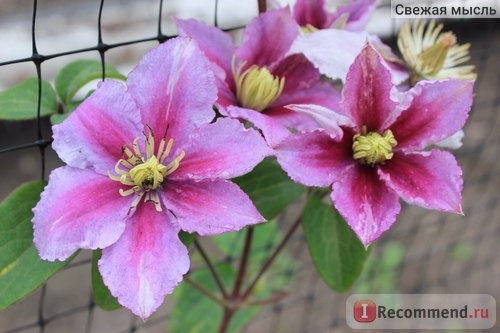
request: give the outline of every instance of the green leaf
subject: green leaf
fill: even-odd
[[[102,255],[101,250],[94,250],[92,256],[92,271],[91,275],[93,296],[96,303],[101,309],[108,311],[119,309],[121,306],[118,302],[116,298],[112,296],[109,290],[106,286],[103,281],[100,273],[98,269],[98,261]]]
[[[68,264],[73,258],[63,261],[50,262],[41,260],[33,244],[32,209],[36,204],[45,185],[44,181],[36,181],[22,185],[7,197],[0,205],[0,310],[4,309],[27,295],[42,285],[48,278]]]
[[[64,104],[69,104],[77,92],[86,84],[94,80],[102,78],[102,66],[100,61],[96,60],[77,60],[70,63],[63,67],[56,77],[55,82],[56,91]],[[126,80],[124,76],[111,66],[106,65],[105,69],[106,77],[109,78],[114,78],[122,80]]]
[[[193,333],[216,332],[222,319],[223,314],[223,310],[217,303],[201,294],[200,292],[184,281],[175,289],[174,296],[176,302],[169,321],[170,328],[168,332],[177,333],[181,333],[188,332]],[[260,307],[255,306],[237,311],[231,321],[228,332],[239,332],[241,328],[251,321],[251,319],[259,312]],[[190,274],[191,279],[199,283],[212,292],[216,293],[218,289],[207,267],[203,267],[195,271]],[[226,289],[229,290],[231,285],[235,278],[236,274],[232,266],[226,263],[215,265],[218,272]]]
[[[38,98],[38,80],[34,77],[23,82],[0,93],[0,120],[27,120],[37,118]],[[46,81],[42,80],[42,89],[40,109],[40,116],[46,116],[55,113],[57,110],[57,99],[53,87]]]
[[[334,210],[332,206],[324,203],[316,196],[312,196],[306,205],[303,213],[302,220],[309,251],[316,269],[323,280],[333,289],[337,291],[344,291],[348,290],[362,272],[363,265],[368,255],[368,253],[362,244],[340,215]]]
[[[290,179],[275,160],[271,159],[266,159],[256,167],[249,173],[232,180],[237,184],[247,193],[261,214],[268,220],[272,219],[278,215],[287,206],[302,194],[305,188]]]
[[[178,235],[180,240],[185,246],[189,246],[194,240],[196,237],[196,233],[188,233],[181,230]]]

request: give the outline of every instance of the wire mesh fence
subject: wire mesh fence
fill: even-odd
[[[500,54],[500,28],[495,20],[472,19],[447,22],[447,29],[454,30],[460,41],[472,43],[471,60],[476,66],[478,77],[475,86],[475,103],[467,126],[463,147],[456,153],[464,173],[463,216],[433,212],[414,207],[405,207],[396,226],[375,244],[362,276],[349,292],[380,293],[486,293],[497,297],[500,293],[500,259],[498,255],[500,234],[500,207],[498,203],[498,191],[500,184],[498,159],[500,98],[498,94]],[[165,332],[174,303],[168,300],[148,321],[143,322],[124,309],[107,312],[96,307],[91,295],[90,268],[91,264],[90,253],[84,251],[69,265],[35,293],[0,314],[0,333],[25,332]],[[105,30],[122,29],[127,19],[106,27],[107,7],[112,1],[90,1],[84,12],[93,7],[96,14],[93,30],[94,42],[90,46],[51,52],[47,42],[41,49],[38,34],[40,10],[46,5],[63,6],[58,2],[33,0],[30,22],[24,17],[24,26],[30,25],[31,39],[31,55],[12,59],[0,53],[0,76],[17,71],[24,65],[29,65],[41,88],[41,80],[47,78],[46,68],[56,68],[67,59],[74,57],[97,57],[101,62],[104,76],[104,65],[136,57],[127,63],[134,63],[143,51],[173,36],[164,20],[173,1],[145,1],[141,6],[151,6],[151,11],[137,20],[140,27],[149,26],[149,34],[126,40],[108,41]],[[272,274],[293,277],[294,282],[288,289],[289,295],[276,304],[266,306],[243,332],[343,332],[348,330],[345,320],[345,301],[348,294],[334,294],[319,278],[312,265],[303,235],[299,231],[287,245],[286,253],[298,263]],[[44,179],[50,170],[61,163],[50,148],[51,134],[48,120],[38,116],[35,122],[0,122],[0,170],[3,176],[0,197],[4,197],[20,183],[38,177]],[[297,208],[304,203],[298,201],[278,221],[279,228],[284,229],[293,221]],[[212,24],[218,25],[223,3],[214,1],[211,16]],[[2,19],[6,19],[15,9],[4,4]],[[218,256],[221,261],[234,263],[234,258],[225,258],[215,251],[211,255]],[[116,11],[121,6],[133,5],[133,2],[122,2],[109,8]],[[268,245],[253,251],[264,251],[273,245],[270,240]],[[40,111],[41,91],[39,87],[38,107]],[[11,85],[9,77],[1,83]],[[395,43],[393,34],[387,43]],[[65,26],[60,26],[58,33],[64,32]]]

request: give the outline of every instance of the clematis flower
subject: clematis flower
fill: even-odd
[[[177,25],[181,34],[195,39],[211,62],[215,73],[218,92],[217,106],[222,114],[249,121],[262,131],[268,143],[273,146],[290,134],[288,128],[301,129],[318,127],[310,118],[284,107],[289,104],[316,104],[335,109],[341,95],[330,84],[321,81],[320,73],[302,54],[286,55],[299,33],[299,27],[292,17],[288,8],[281,8],[260,14],[245,28],[241,45],[235,47],[230,36],[222,31],[191,19],[187,20],[177,20]]]
[[[380,56],[368,43],[350,68],[344,88],[339,115],[343,122],[337,122],[337,130],[320,130],[298,133],[289,137],[276,147],[276,154],[280,164],[293,180],[309,186],[332,186],[331,200],[361,241],[367,246],[393,225],[400,210],[400,198],[409,203],[430,209],[450,212],[461,213],[462,171],[451,153],[437,149],[424,150],[429,146],[453,134],[463,126],[471,106],[473,81],[453,79],[421,82],[407,92],[402,93],[402,99],[398,101],[390,95],[393,88],[390,73]],[[310,112],[327,119],[333,111],[318,107],[310,106]]]
[[[398,47],[403,56],[404,60],[410,71],[410,84],[412,85],[421,80],[436,80],[448,78],[471,79],[476,79],[473,65],[461,65],[470,60],[469,52],[470,44],[458,45],[454,34],[450,32],[441,32],[443,28],[443,24],[436,25],[432,20],[426,28],[426,21],[416,20],[412,26],[407,22],[404,23],[398,36]]]
[[[104,282],[121,304],[144,319],[151,315],[180,281],[189,268],[188,251],[178,237],[180,230],[207,236],[235,230],[264,220],[245,193],[227,179],[247,173],[269,153],[269,148],[261,136],[254,130],[246,130],[237,120],[223,119],[211,124],[215,114],[211,108],[216,98],[213,75],[208,62],[193,40],[186,38],[176,38],[147,53],[128,77],[126,85],[113,81],[106,81],[100,84],[95,92],[82,103],[66,121],[53,127],[53,148],[67,165],[54,170],[38,204],[34,209],[34,242],[41,257],[49,261],[66,259],[77,249],[103,249],[98,266]]]
[[[338,6],[334,12],[329,12],[326,7],[325,0],[297,0],[294,6],[293,14],[295,19],[305,32],[313,32],[317,30],[333,28],[340,29],[344,29],[350,31],[363,31],[376,6],[376,0],[356,0],[344,5]]]

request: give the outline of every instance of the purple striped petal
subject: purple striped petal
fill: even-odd
[[[262,131],[266,141],[270,147],[274,147],[290,135],[290,132],[281,121],[282,120],[288,121],[290,118],[284,119],[279,117],[275,117],[250,109],[243,108],[235,106],[229,106],[227,110],[231,117],[250,121],[254,126]]]
[[[165,185],[162,197],[166,207],[174,214],[181,229],[190,233],[195,232],[201,235],[211,235],[240,230],[244,227],[261,222],[265,220],[257,210],[248,196],[235,184],[227,180],[221,179],[215,180],[205,180],[199,181],[189,180],[169,181]]]
[[[190,263],[187,249],[178,237],[179,227],[172,223],[168,213],[161,213],[154,210],[153,205],[141,205],[130,220],[124,233],[116,243],[102,251],[102,256],[98,263],[99,270],[106,285],[114,296],[118,299],[119,303],[128,308],[135,314],[146,320],[163,302],[166,295],[170,294],[182,279],[184,274],[188,271]]]
[[[319,105],[311,105],[307,104],[299,105],[291,104],[286,107],[296,112],[301,113],[310,117],[315,120],[319,128],[325,129],[333,138],[342,138],[343,132],[340,126],[345,126],[352,127],[353,125],[350,119],[333,111],[330,109],[323,107]]]
[[[453,155],[448,152],[435,149],[430,152],[414,153],[405,154],[401,152],[395,154],[393,158],[384,165],[380,166],[379,173],[380,177],[386,182],[387,186],[391,188],[401,196],[408,203],[417,205],[426,208],[458,213],[462,213],[461,204],[461,193],[463,185],[462,172]]]
[[[400,205],[398,195],[392,190],[387,187],[383,181],[379,179],[375,168],[367,167],[357,165],[347,171],[339,181],[333,184],[333,190],[331,196],[335,206],[361,241],[366,246],[378,238],[393,225],[400,210]]]
[[[283,91],[279,97],[271,107],[275,107],[290,104],[317,104],[335,110],[339,110],[340,94],[330,83],[322,82],[320,72],[301,54],[297,54],[284,58],[273,70],[273,75],[285,78],[285,83]]]
[[[393,114],[396,107],[395,101],[391,99],[391,90],[393,86],[391,79],[391,73],[376,50],[371,45],[367,43],[350,68],[348,73],[343,91],[343,97],[342,104],[344,110],[354,122],[359,131],[365,126],[368,131],[381,131],[387,128],[388,121],[394,118]]]
[[[376,0],[355,0],[346,5],[341,6],[337,7],[336,11],[332,16],[330,26],[336,27],[336,25],[340,23],[347,14],[347,20],[344,29],[351,31],[360,31],[364,30],[372,14],[376,7]]]
[[[252,129],[245,129],[243,125],[236,119],[223,118],[214,123],[202,126],[196,129],[189,138],[187,145],[182,148],[185,152],[185,156],[181,162],[179,168],[169,177],[174,179],[193,178],[191,179],[220,178],[231,178],[239,176],[249,172],[267,156],[269,156],[272,152],[261,135],[256,131]]]
[[[293,8],[293,14],[294,18],[300,26],[306,26],[309,24],[318,29],[325,29],[329,27],[331,20],[330,16],[326,10],[324,0],[297,0]]]
[[[289,175],[292,180],[307,186],[319,186],[324,187],[330,185],[344,173],[353,163],[351,156],[352,151],[347,141],[335,142],[327,132],[320,131],[299,133],[291,135],[275,148],[275,153],[279,163],[283,169]]]
[[[159,141],[168,128],[168,136],[181,143],[189,133],[197,126],[208,123],[213,119],[215,115],[212,108],[217,96],[215,80],[208,61],[196,44],[195,40],[185,37],[178,37],[151,50],[145,55],[134,70],[129,74],[127,82],[128,89],[141,111],[143,124],[150,126],[156,135],[156,139]]]
[[[224,79],[228,76],[232,76],[231,62],[235,49],[230,35],[217,28],[198,21],[193,19],[188,19],[184,20],[180,19],[175,20],[181,36],[189,37],[195,40],[210,62],[215,65],[214,71],[215,75]]]
[[[252,20],[249,25],[245,28],[242,43],[236,51],[236,57],[242,61],[247,61],[248,65],[256,65],[260,67],[269,66],[281,60],[289,50],[293,42],[298,35],[299,31],[299,27],[295,21],[291,16],[289,8],[287,7],[264,12]]]
[[[404,110],[390,127],[398,143],[397,149],[422,149],[430,145],[438,142],[452,135],[463,127],[471,107],[473,95],[473,81],[454,79],[439,81],[429,81],[421,82],[412,89],[407,92],[407,98],[411,100],[409,106]]]
[[[121,146],[131,144],[135,137],[139,136],[143,128],[138,110],[130,96],[126,92],[124,84],[114,81],[105,81],[99,85],[96,91],[90,96],[69,116],[67,120],[58,125],[53,126],[53,147],[63,161],[71,166],[79,168],[92,168],[100,174],[106,175],[108,170],[113,170],[116,163],[122,156]]]
[[[104,248],[114,243],[120,236],[124,230],[128,212],[133,197],[122,197],[119,193],[120,183],[87,169],[81,169],[64,166],[51,172],[49,182],[41,196],[40,201],[34,209],[34,242],[41,257],[47,260],[64,260],[79,248],[90,249]]]

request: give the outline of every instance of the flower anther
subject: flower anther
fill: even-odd
[[[352,147],[354,159],[358,160],[362,165],[374,166],[377,164],[383,164],[386,160],[390,160],[394,156],[392,149],[398,144],[391,130],[386,130],[382,135],[377,132],[369,132],[365,134],[354,134]]]

